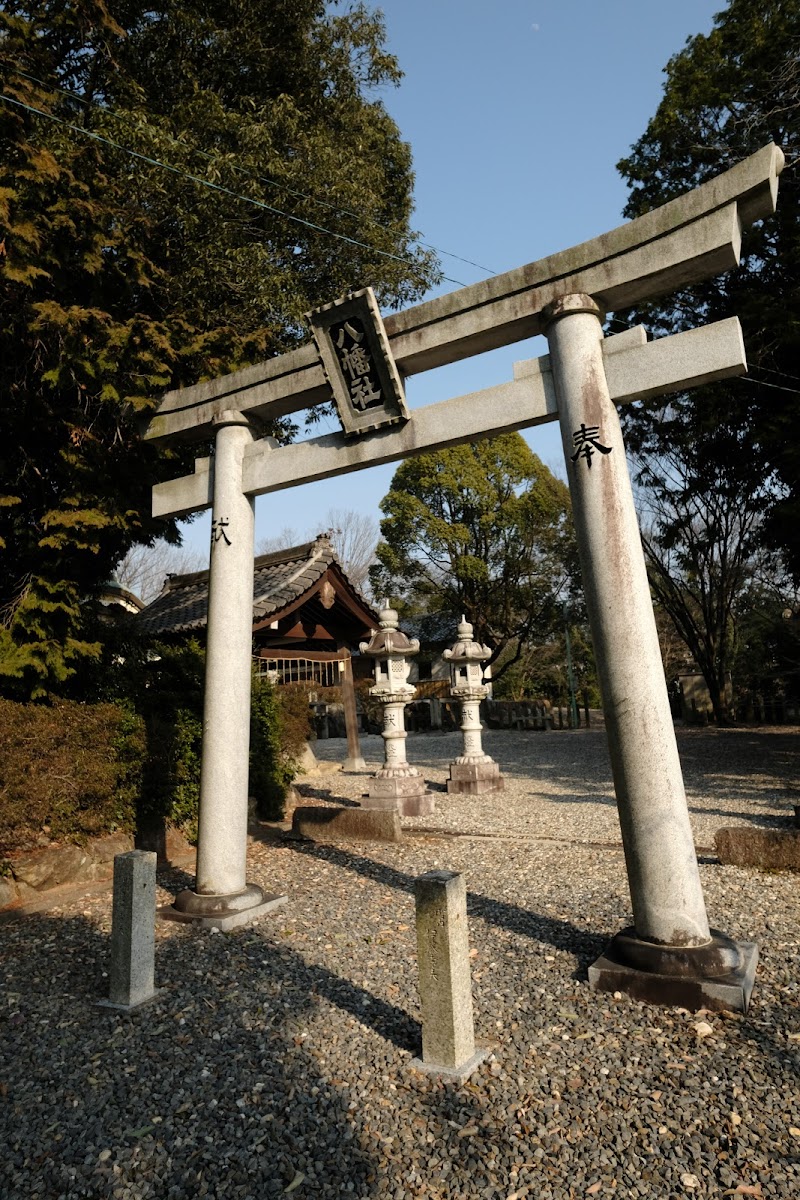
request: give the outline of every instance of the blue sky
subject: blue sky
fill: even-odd
[[[660,100],[665,63],[693,34],[709,32],[720,0],[453,0],[385,0],[388,48],[397,56],[405,75],[400,87],[380,94],[413,151],[416,178],[414,226],[426,242],[499,273],[578,243],[619,225],[627,194],[615,165],[642,133]],[[377,516],[395,468],[389,465],[259,498],[256,505],[256,542],[291,526],[299,536],[323,528],[329,509],[353,509]],[[431,403],[511,379],[513,362],[545,351],[539,338],[407,380],[410,406]],[[531,430],[528,440],[536,453],[563,478],[563,458],[556,425]],[[442,254],[443,272],[465,285],[487,277],[487,272]],[[184,543],[190,550],[207,549],[210,521],[207,514],[186,527]],[[457,284],[447,281],[437,291],[453,291]],[[353,286],[365,286],[370,280],[353,280]]]

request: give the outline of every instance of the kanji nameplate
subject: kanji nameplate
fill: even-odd
[[[312,311],[308,316],[326,376],[330,384],[345,434],[355,435],[407,420],[409,416],[401,379],[392,355],[372,288],[364,288]]]

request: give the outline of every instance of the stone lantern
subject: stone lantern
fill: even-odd
[[[407,763],[405,748],[406,733],[404,715],[405,705],[416,695],[416,690],[408,681],[409,661],[419,650],[419,640],[409,638],[398,627],[398,613],[385,602],[379,614],[380,627],[368,643],[360,643],[360,652],[375,658],[375,683],[369,693],[383,704],[384,765],[371,780],[366,797],[366,807],[394,809],[407,816],[426,814],[433,811],[434,799],[419,771]]]
[[[481,739],[482,727],[479,713],[480,703],[488,693],[488,687],[483,684],[482,662],[490,656],[491,650],[473,640],[473,626],[463,617],[457,629],[458,639],[451,648],[444,651],[442,656],[450,663],[451,685],[451,697],[460,702],[462,715],[463,753],[450,766],[450,777],[447,783],[447,791],[473,794],[503,789],[504,783],[498,765],[491,757],[483,752]]]

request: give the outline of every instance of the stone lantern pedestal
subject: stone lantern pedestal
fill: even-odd
[[[375,684],[369,693],[384,705],[383,732],[385,762],[371,780],[362,807],[397,810],[401,815],[412,816],[428,814],[434,811],[434,799],[418,769],[407,763],[405,748],[406,731],[404,717],[405,705],[416,695],[416,689],[408,683],[409,659],[419,651],[419,641],[408,638],[398,627],[398,613],[385,604],[380,613],[380,628],[369,642],[360,644],[361,653],[375,657]]]
[[[451,697],[460,702],[462,715],[463,753],[450,766],[450,777],[447,783],[448,792],[473,794],[501,790],[505,785],[499,766],[482,748],[482,728],[479,712],[481,700],[488,694],[488,688],[483,684],[481,663],[491,654],[491,650],[473,640],[473,627],[463,616],[457,630],[458,639],[451,648],[444,651],[444,658],[450,662],[451,682]]]

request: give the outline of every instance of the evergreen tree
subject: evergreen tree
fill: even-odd
[[[560,603],[577,572],[568,488],[545,467],[517,432],[405,460],[394,475],[389,491],[382,501],[381,541],[376,550],[378,565],[369,570],[373,595],[397,598],[411,612],[447,612],[456,622],[463,613],[473,625],[476,639],[492,646],[491,666],[508,646],[495,678],[510,670],[532,638],[546,636],[562,620]]]
[[[145,6],[127,0],[3,0],[0,4],[0,267],[3,277],[0,311],[0,682],[26,696],[62,687],[82,659],[99,651],[83,623],[88,600],[131,544],[176,537],[175,527],[150,519],[150,485],[183,469],[180,456],[141,442],[140,426],[161,393],[284,351],[306,339],[303,312],[356,286],[372,283],[385,307],[417,299],[435,276],[436,264],[409,229],[412,183],[410,152],[375,91],[400,79],[398,64],[384,49],[381,17],[359,2],[341,11],[319,0],[158,0]]]
[[[796,175],[800,146],[800,0],[730,0],[709,34],[694,37],[666,64],[663,97],[654,117],[619,168],[632,189],[624,215],[634,218],[715,176],[772,140],[782,147],[786,157],[776,215],[744,231],[740,268],[641,307],[632,315],[657,333],[668,333],[737,314],[742,323],[750,375],[628,409],[623,417],[640,495],[652,588],[705,676],[718,721],[731,718],[724,680],[736,668],[740,631],[754,587],[760,596],[771,595],[776,616],[783,606],[779,592],[782,570],[800,582],[800,444],[795,431],[800,390],[800,192]]]
[[[748,378],[693,391],[687,396],[631,409],[626,413],[629,445],[653,461],[662,449],[670,453],[682,444],[691,449],[696,464],[709,463],[708,477],[694,479],[698,488],[711,486],[719,471],[734,472],[741,463],[743,488],[757,475],[757,485],[769,488],[763,535],[781,553],[796,579],[800,581],[800,543],[795,535],[800,515],[800,441],[795,434],[800,381],[800,191],[797,174],[800,151],[800,0],[730,0],[708,36],[697,35],[666,65],[663,99],[644,133],[618,168],[632,189],[624,215],[634,218],[720,173],[771,140],[781,146],[786,157],[776,215],[744,231],[741,266],[733,272],[640,308],[635,315],[656,332],[669,332],[732,315],[741,318],[750,369]],[[656,419],[666,411],[667,422]]]

